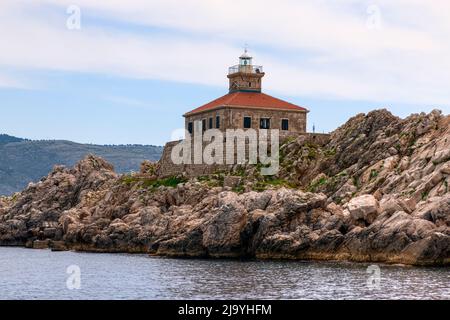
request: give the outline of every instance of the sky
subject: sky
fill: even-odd
[[[246,0],[1,0],[0,5],[0,132],[32,139],[65,139],[84,143],[107,144],[149,144],[160,145],[179,136],[172,134],[184,124],[182,114],[227,93],[228,84],[226,76],[228,67],[236,64],[246,45],[256,64],[264,66],[263,91],[309,109],[308,130],[314,125],[317,132],[330,132],[358,113],[384,108],[401,117],[440,108],[447,115],[450,111],[450,2],[446,0],[334,0],[280,0],[274,1]]]

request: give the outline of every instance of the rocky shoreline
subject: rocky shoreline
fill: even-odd
[[[340,260],[362,262],[393,263],[424,266],[448,266],[450,262],[450,195],[448,188],[450,161],[450,137],[449,118],[436,112],[399,119],[382,110],[355,117],[333,133],[330,143],[323,147],[302,143],[300,138],[282,145],[282,169],[277,180],[260,180],[251,167],[235,168],[227,173],[195,178],[183,177],[157,178],[152,164],[144,164],[142,172],[130,175],[117,175],[110,164],[95,156],[89,156],[72,168],[58,166],[46,177],[11,197],[0,198],[0,245],[98,252],[125,252],[180,257]],[[229,176],[239,177],[241,171],[241,185],[228,186],[224,181]]]

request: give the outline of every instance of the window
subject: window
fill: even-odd
[[[202,130],[203,132],[206,131],[207,127],[206,129],[206,119],[203,119],[202,122]]]
[[[270,129],[270,118],[261,118],[260,121],[260,129]]]
[[[289,120],[287,119],[282,119],[281,125],[281,129],[285,131],[289,130]]]
[[[209,129],[213,129],[213,119],[211,116],[209,119]]]
[[[252,127],[252,121],[251,117],[244,117],[243,121],[244,121],[243,125],[245,129],[248,129]]]
[[[188,124],[188,130],[189,134],[191,134],[192,136],[193,130],[193,124],[194,123],[190,122]]]
[[[220,129],[220,116],[217,115],[216,118],[216,128],[219,129]]]

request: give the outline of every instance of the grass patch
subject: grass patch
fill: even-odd
[[[186,182],[187,180],[183,178],[177,177],[169,177],[169,178],[154,180],[156,181],[148,181],[145,185],[149,187],[152,187],[157,188],[161,186],[171,187],[175,187],[182,183]]]
[[[156,179],[156,180],[145,178],[138,177],[131,175],[127,175],[122,178],[123,183],[129,186],[137,184],[142,188],[150,189],[154,189],[158,188],[162,186],[169,187],[175,187],[182,183],[187,181],[185,178],[174,176],[162,179]]]
[[[223,185],[224,179],[224,174],[220,173],[216,173],[216,174],[201,176],[197,177],[197,179],[198,181],[206,184],[207,186],[212,187],[218,187]]]
[[[296,185],[287,181],[288,180],[277,178],[275,178],[271,176],[266,176],[265,175],[264,180],[258,181],[253,185],[252,189],[259,192],[264,191],[271,187],[284,187],[293,189],[296,188]]]

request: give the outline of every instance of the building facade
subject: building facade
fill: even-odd
[[[229,68],[228,76],[229,82],[229,93],[189,112],[184,114],[186,130],[191,134],[195,131],[199,130],[218,129],[224,132],[229,129],[279,129],[281,135],[293,135],[306,133],[307,117],[308,109],[299,106],[282,100],[266,94],[262,92],[262,79],[265,74],[262,66],[253,65],[252,58],[246,52],[239,57],[239,64]],[[199,126],[197,129],[193,126]]]

